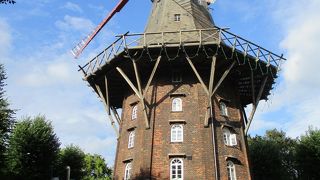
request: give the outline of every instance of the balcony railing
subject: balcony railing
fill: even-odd
[[[217,28],[189,30],[174,31],[160,32],[152,32],[131,34],[127,33],[116,37],[119,37],[114,42],[83,66],[78,66],[81,68],[78,70],[83,72],[85,76],[93,73],[100,67],[107,63],[112,59],[118,56],[122,52],[132,48],[153,48],[160,47],[164,48],[168,47],[191,46],[197,45],[200,46],[213,44],[227,46],[232,49],[232,53],[228,58],[232,58],[235,51],[243,53],[243,57],[249,56],[256,59],[256,61],[263,61],[268,65],[266,66],[272,65],[278,68],[280,67],[282,61],[285,60],[282,55],[280,56],[273,53],[272,52],[261,47],[224,29],[215,27]]]

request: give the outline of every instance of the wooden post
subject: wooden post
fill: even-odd
[[[212,92],[211,97],[212,97],[220,86],[221,84],[227,76],[236,63],[236,61],[234,61],[224,73],[216,85],[213,91]]]
[[[212,109],[213,108],[212,99],[212,93],[214,80],[215,72],[216,60],[216,56],[213,56],[212,58],[210,74],[209,87],[208,104],[208,108]],[[208,119],[210,118],[208,116],[206,119],[205,117],[204,126],[207,127],[208,127],[209,123]],[[207,108],[207,114],[208,112],[210,113],[210,117],[213,117],[212,110],[208,110]]]
[[[268,76],[266,76],[262,83],[261,87],[260,88],[259,93],[255,101],[254,103],[253,101],[253,107],[249,117],[247,126],[245,128],[245,135],[247,135],[248,131],[252,121],[257,108],[263,92],[265,86],[268,79]]]
[[[151,74],[149,78],[143,94],[143,97],[145,97],[149,88],[150,85],[152,81],[158,66],[161,59],[161,56],[158,57],[153,69]]]
[[[105,108],[108,113],[109,119],[111,122],[111,124],[116,133],[117,137],[119,137],[119,133],[118,130],[115,125],[115,122],[112,117],[110,113],[110,108],[109,103],[108,105],[104,97],[100,87],[99,85],[95,84],[95,86],[98,92],[100,98],[103,103]]]
[[[210,96],[209,91],[207,87],[204,83],[198,72],[192,62],[190,58],[188,57],[186,57],[188,62],[195,74],[202,86],[204,90],[209,97],[209,94]]]
[[[143,112],[146,125],[146,128],[148,129],[150,128],[149,119],[148,121],[147,111],[144,98],[142,94],[141,83],[139,74],[135,60],[132,60],[135,74],[138,87],[139,92],[140,94],[140,98],[143,108]]]

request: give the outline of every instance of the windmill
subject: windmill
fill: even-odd
[[[145,31],[141,33],[118,35],[117,39],[91,60],[79,69],[83,74],[85,79],[102,101],[113,128],[117,137],[117,147],[114,174],[114,179],[216,179],[247,180],[251,179],[246,136],[260,100],[267,100],[278,73],[280,65],[284,58],[258,45],[236,35],[224,29],[216,27],[206,5],[215,1],[189,0],[153,0],[151,13]],[[251,104],[253,108],[248,118],[244,109]],[[121,109],[123,114],[119,115],[117,109]]]

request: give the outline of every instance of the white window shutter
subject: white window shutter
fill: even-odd
[[[237,144],[237,139],[236,134],[231,134],[230,136],[231,144],[232,146],[236,146]]]

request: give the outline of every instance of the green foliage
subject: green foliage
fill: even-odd
[[[11,132],[13,124],[14,124],[14,117],[15,111],[9,108],[9,104],[7,99],[5,97],[5,93],[4,86],[6,85],[4,81],[7,79],[6,74],[4,68],[2,64],[0,64],[0,178],[4,173],[5,175],[5,152],[7,148],[8,144],[9,133]]]
[[[16,125],[9,140],[8,157],[8,165],[11,175],[17,179],[35,180],[39,179],[49,179],[51,176],[52,167],[57,157],[60,144],[58,139],[56,135],[53,130],[51,123],[46,120],[44,116],[38,116],[32,119],[29,117],[24,119]]]
[[[0,4],[9,4],[7,3],[12,4],[17,3],[13,0],[0,0]]]
[[[297,164],[299,175],[300,176],[302,180],[319,180],[320,178],[320,170],[319,172],[320,164],[320,130],[315,130],[311,128],[310,128],[306,134],[306,135],[301,136],[300,140],[296,148],[296,156]]]
[[[276,129],[269,131],[267,131],[265,136],[261,137],[262,136],[248,137],[249,151],[251,163],[252,173],[255,179],[264,180],[271,179],[284,180],[288,180],[295,179],[296,175],[294,159],[294,149],[296,145],[296,141],[286,137],[284,131],[278,131]]]
[[[85,168],[86,176],[82,179],[87,180],[111,180],[112,170],[109,168],[107,166],[105,162],[104,158],[99,155],[96,155],[86,154],[85,159]]]
[[[70,177],[72,179],[79,180],[84,178],[85,172],[84,167],[85,169],[85,154],[78,146],[70,145],[60,151],[57,165],[56,169],[61,180],[62,179],[66,179],[67,172],[66,167],[69,166],[71,170]]]

